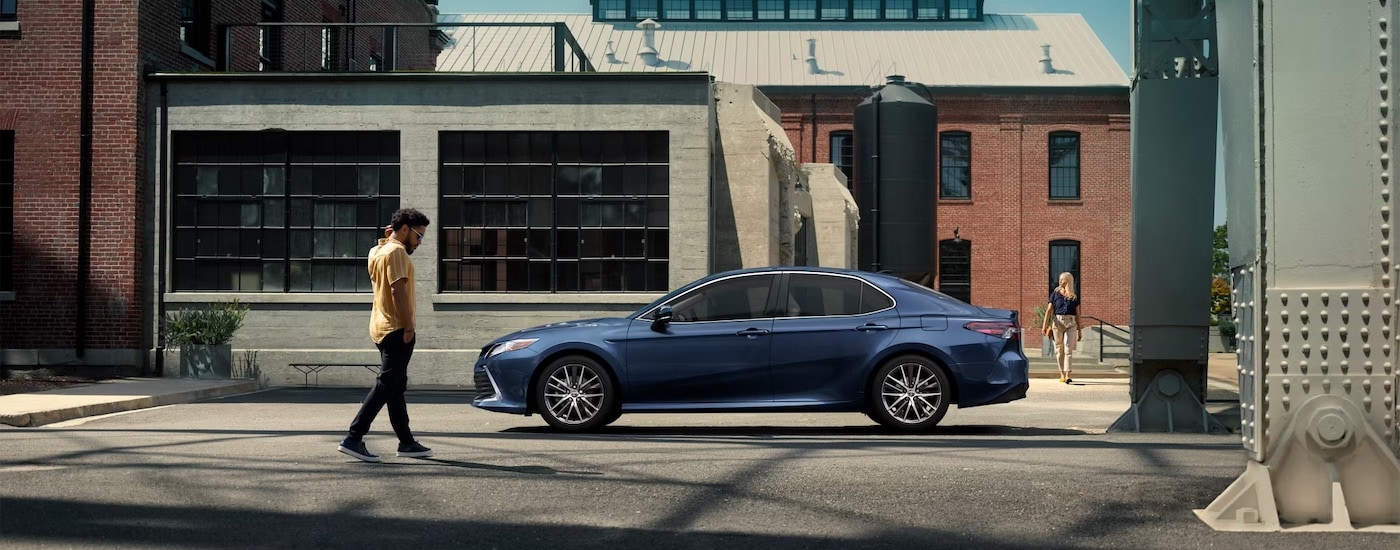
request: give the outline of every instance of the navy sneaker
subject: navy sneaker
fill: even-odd
[[[380,457],[369,452],[362,440],[358,440],[344,439],[338,447],[338,451],[356,458],[362,461],[376,463],[383,462]]]
[[[432,450],[415,441],[408,443],[401,443],[398,447],[396,455],[399,457],[418,458],[427,458],[433,456]]]

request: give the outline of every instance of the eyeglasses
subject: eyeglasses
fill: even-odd
[[[419,232],[411,227],[410,228],[410,229],[413,233],[417,235],[420,242],[424,241],[426,239],[425,238],[424,234]]]

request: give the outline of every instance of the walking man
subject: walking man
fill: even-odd
[[[385,228],[385,237],[369,252],[368,269],[373,288],[373,303],[370,324],[370,335],[381,354],[381,371],[350,427],[348,434],[338,447],[338,451],[367,462],[381,462],[381,458],[369,452],[362,439],[382,408],[387,405],[390,422],[399,441],[397,456],[424,458],[432,456],[432,451],[417,442],[411,433],[405,398],[408,365],[413,352],[416,339],[414,268],[409,257],[422,243],[429,221],[425,215],[415,209],[400,209],[393,213],[389,226]]]

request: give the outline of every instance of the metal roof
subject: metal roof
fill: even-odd
[[[605,72],[706,71],[720,81],[766,86],[866,86],[882,84],[887,74],[898,74],[930,86],[1033,87],[1037,88],[1128,87],[1128,78],[1080,14],[985,15],[984,21],[952,22],[798,22],[664,23],[654,34],[659,61],[649,66],[639,54],[643,44],[643,31],[633,22],[596,22],[587,14],[442,14],[441,22],[492,23],[565,22],[596,69]],[[552,29],[542,27],[444,27],[453,42],[438,58],[438,71],[543,72],[553,70]],[[1049,44],[1055,74],[1045,74],[1041,64],[1042,45]],[[809,39],[815,39],[817,74],[809,71]]]

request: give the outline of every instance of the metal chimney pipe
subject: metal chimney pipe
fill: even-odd
[[[821,72],[816,57],[816,39],[814,38],[807,39],[808,45],[808,55],[805,61],[808,66],[808,74],[820,74]]]
[[[1047,44],[1043,44],[1042,46],[1043,53],[1043,57],[1040,61],[1042,64],[1042,69],[1044,74],[1055,74],[1056,71],[1053,66],[1053,61],[1050,54],[1051,45]]]
[[[662,26],[652,19],[646,19],[635,26],[643,31],[643,42],[639,52],[639,57],[649,66],[653,66],[657,65],[660,59],[655,44],[655,30]]]

